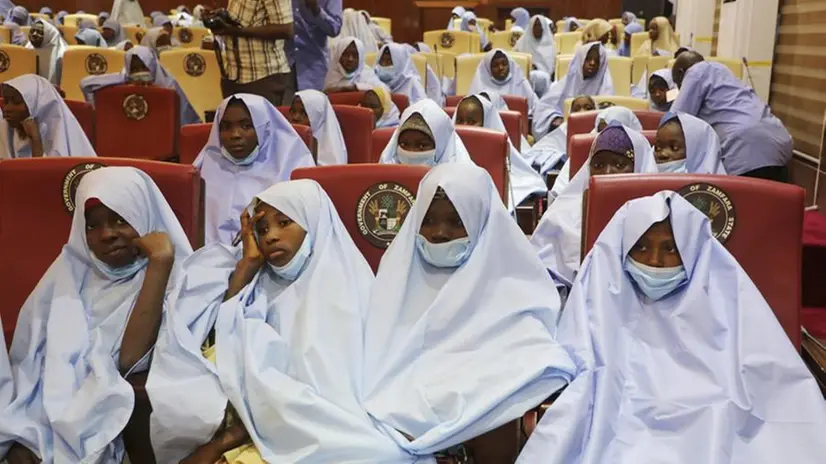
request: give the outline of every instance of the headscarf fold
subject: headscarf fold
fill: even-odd
[[[119,215],[142,236],[158,231],[166,233],[174,247],[175,263],[167,284],[167,292],[175,288],[181,264],[192,251],[189,241],[171,208],[151,178],[143,172],[131,167],[106,167],[85,174],[77,190],[75,210],[68,242],[37,285],[22,307],[10,353],[10,360],[15,373],[15,398],[6,413],[11,420],[0,421],[0,447],[16,442],[36,452],[43,463],[64,462],[121,462],[124,452],[120,434],[131,416],[134,405],[134,391],[124,377],[148,368],[151,351],[124,375],[119,372],[118,361],[124,331],[147,274],[147,266],[135,267],[129,276],[113,278],[109,268],[95,257],[86,243],[86,200],[96,199]]]
[[[378,47],[372,30],[365,17],[359,12],[351,8],[346,8],[342,14],[342,23],[340,31],[336,39],[343,40],[351,37],[357,39],[361,42],[360,55],[364,53],[378,53]]]
[[[421,181],[416,201],[402,227],[382,259],[373,289],[365,324],[364,406],[379,427],[409,453],[423,457],[471,439],[523,415],[571,380],[572,361],[554,339],[560,308],[559,296],[523,234],[504,207],[488,173],[472,164],[453,163],[435,167]],[[422,222],[439,187],[450,198],[467,231],[471,249],[468,259],[459,268],[437,269],[424,262],[415,244]]]
[[[71,156],[94,157],[96,154],[83,129],[54,86],[44,78],[37,75],[28,74],[15,78],[3,83],[15,89],[21,94],[32,118],[37,122],[39,129],[44,152],[44,156]],[[3,151],[11,158],[31,157],[31,145],[27,144],[18,150],[14,150],[15,138],[19,137],[3,118],[0,122],[0,159],[4,158]]]
[[[389,51],[392,61],[392,71],[393,77],[390,81],[385,83],[393,93],[406,95],[412,104],[429,97],[423,85],[419,74],[413,63],[406,45],[392,43],[382,46],[377,56],[375,70],[381,65],[378,64],[385,50]]]
[[[419,114],[424,120],[433,135],[436,149],[435,164],[459,162],[466,163],[473,163],[463,143],[456,132],[452,121],[440,106],[428,99],[409,106],[401,116],[402,125],[397,128],[381,155],[379,163],[384,164],[401,164],[397,152],[399,135],[403,131],[405,123],[415,114]]]
[[[514,20],[513,25],[522,29],[528,32],[528,24],[530,20],[531,16],[529,12],[525,8],[520,7],[513,9],[510,13],[511,18]]]
[[[532,62],[538,70],[543,71],[551,75],[555,72],[557,53],[554,37],[550,27],[550,20],[540,15],[537,15],[532,17],[526,31],[519,39],[514,47],[514,51],[530,54],[532,57]],[[540,22],[542,29],[542,38],[539,40],[534,39],[533,30],[536,21]]]
[[[107,43],[99,32],[95,29],[87,28],[78,31],[75,36],[77,40],[81,40],[85,45],[89,46],[105,48],[107,47]]]
[[[529,114],[532,114],[536,101],[536,96],[530,83],[524,74],[522,67],[515,62],[511,56],[501,49],[493,49],[485,54],[484,58],[480,61],[475,74],[468,91],[469,94],[475,94],[488,90],[492,90],[502,95],[506,95],[523,97],[527,99],[529,108]],[[493,78],[491,71],[491,63],[498,52],[507,57],[510,72],[505,82],[500,82]]]
[[[21,6],[15,6],[8,12],[8,20],[17,24],[21,26],[27,26],[32,24],[31,19],[29,12],[25,7]]]
[[[563,312],[558,331],[560,341],[577,364],[577,377],[547,411],[516,462],[522,464],[555,462],[600,463],[610,456],[612,462],[645,462],[654,457],[672,462],[751,464],[820,462],[826,450],[821,431],[826,424],[826,406],[816,382],[760,292],[736,260],[712,234],[708,217],[678,194],[668,191],[627,202],[612,218],[585,259]],[[673,234],[688,280],[680,289],[655,302],[642,296],[624,268],[630,249],[650,226],[669,217]],[[696,446],[700,443],[715,443],[711,446]]]
[[[114,38],[110,41],[106,43],[110,47],[114,47],[127,40],[127,38],[120,24],[117,20],[110,18],[105,21],[102,26],[102,29],[111,29],[114,33]]]
[[[338,120],[332,106],[324,93],[316,90],[304,90],[296,93],[297,97],[301,99],[308,117],[313,134],[318,143],[317,152],[317,164],[321,166],[347,164],[347,150]]]
[[[36,47],[30,43],[27,47],[33,48],[37,54],[38,74],[47,79],[54,85],[59,85],[61,76],[63,55],[68,46],[62,37],[58,29],[50,23],[41,19],[37,19],[32,25],[32,27],[42,23],[44,31],[44,37],[40,46]]]
[[[259,96],[248,94],[237,94],[224,100],[217,110],[208,141],[193,164],[199,169],[206,184],[205,229],[205,243],[219,242],[223,244],[231,244],[240,230],[240,213],[257,193],[277,182],[288,180],[293,170],[300,167],[314,166],[312,156],[305,144],[282,114],[270,102]],[[219,135],[221,122],[228,103],[237,99],[245,104],[251,116],[258,139],[258,154],[250,165],[236,165],[228,160],[222,152]]]

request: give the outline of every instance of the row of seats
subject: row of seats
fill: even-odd
[[[173,31],[173,35],[179,42],[181,48],[200,48],[203,38],[212,34],[208,29],[200,27],[175,27]],[[77,25],[70,25],[67,24],[56,26],[57,28],[68,45],[77,45],[76,36],[78,29]],[[134,44],[139,44],[141,36],[146,33],[147,29],[139,26],[121,26],[126,38]],[[4,26],[0,26],[0,42],[5,43],[10,43],[11,33],[10,29]],[[23,26],[19,29],[28,36],[30,30],[30,26]],[[100,27],[97,30],[102,31]]]

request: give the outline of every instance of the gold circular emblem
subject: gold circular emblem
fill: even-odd
[[[10,68],[11,64],[11,60],[9,56],[5,51],[1,50],[0,51],[0,73],[5,72]]]
[[[206,63],[204,59],[200,54],[196,53],[190,53],[185,56],[184,63],[184,69],[187,74],[193,77],[198,77],[204,74],[206,66]]]
[[[78,164],[69,170],[64,177],[62,185],[62,195],[64,207],[69,214],[72,215],[75,209],[75,195],[81,179],[87,173],[106,166],[106,165],[98,163],[86,163],[82,164]]]
[[[86,57],[85,62],[85,67],[87,74],[92,75],[97,75],[104,74],[108,69],[108,65],[107,61],[104,56],[98,53],[91,53]]]
[[[727,241],[734,229],[736,221],[736,212],[733,203],[725,192],[720,188],[710,184],[704,183],[699,183],[686,186],[677,192],[706,215],[710,219],[711,225],[712,233],[722,244]]]
[[[514,47],[518,41],[522,36],[521,32],[515,31],[517,32],[512,32],[509,42],[511,47]]]
[[[440,46],[447,49],[452,48],[455,42],[455,38],[453,34],[449,32],[443,32],[440,37]]]
[[[358,201],[356,211],[358,228],[361,235],[377,248],[387,248],[398,233],[416,198],[405,186],[392,182],[386,182],[373,185],[365,191]]]
[[[128,119],[137,120],[141,120],[145,118],[148,113],[148,104],[143,96],[136,94],[131,94],[124,98],[122,106],[125,115]]]
[[[193,38],[193,35],[190,29],[186,28],[183,28],[178,31],[178,37],[181,43],[183,43],[187,44],[191,42]]]

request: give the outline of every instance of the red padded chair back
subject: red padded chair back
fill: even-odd
[[[521,114],[523,123],[520,128],[522,135],[528,135],[528,110],[529,108],[527,99],[523,97],[502,95],[503,99],[507,105],[509,111],[514,111]],[[448,107],[456,107],[465,96],[447,96],[445,106]],[[503,120],[506,118],[503,115]],[[500,115],[502,112],[500,109]]]
[[[498,111],[502,120],[511,142],[518,151],[521,151],[522,127],[522,118],[520,113],[513,111]],[[452,119],[456,111],[456,107],[445,107],[444,110],[448,115]]]
[[[568,154],[570,161],[570,177],[572,178],[587,161],[590,153],[590,149],[597,134],[586,133],[588,134],[578,134],[569,138],[568,145]],[[656,131],[643,131],[642,134],[648,140],[649,144],[653,144],[656,138]]]
[[[178,145],[179,163],[190,165],[194,162],[202,150],[207,144],[212,125],[212,123],[197,124],[185,125],[181,127]]]
[[[795,347],[799,348],[801,335],[800,327],[802,230],[805,196],[805,190],[797,186],[769,181],[732,176],[666,174],[662,175],[629,175],[597,176],[591,178],[583,230],[584,250],[590,250],[598,236],[619,208],[629,200],[651,195],[663,190],[677,191],[693,184],[709,184],[725,193],[734,207],[736,221],[725,245],[750,277],[767,301]]]
[[[59,254],[69,235],[72,217],[65,208],[62,193],[66,176],[73,168],[91,163],[97,163],[109,166],[133,166],[143,170],[153,178],[176,214],[194,247],[198,247],[202,242],[202,192],[200,175],[193,167],[152,161],[108,158],[46,157],[31,159],[16,159],[0,161],[0,254],[3,263],[0,267],[0,291],[4,296],[0,305],[0,311],[7,340],[11,340],[18,313],[27,297],[52,262]],[[37,186],[38,192],[33,192],[32,185]],[[36,244],[36,246],[20,246],[23,244]]]
[[[382,153],[392,137],[395,131],[395,128],[381,128],[373,130],[372,134],[372,153],[369,163],[378,163]]]
[[[363,98],[365,91],[359,91],[357,92],[346,92],[329,94],[328,97],[332,105],[340,105],[355,106],[359,104]],[[391,99],[401,114],[409,105],[409,99],[406,95],[400,94],[391,94]]]
[[[290,106],[278,106],[277,108],[285,118],[289,121],[290,119]]]
[[[374,113],[369,109],[352,106],[338,105],[334,105],[333,108],[338,119],[347,150],[348,158],[348,164],[352,164],[371,163],[372,151],[372,134],[375,123]]]
[[[470,126],[457,126],[456,131],[467,149],[474,163],[488,171],[503,200],[507,205],[507,195],[509,178],[507,172],[507,160],[509,156],[508,134],[488,129]]]
[[[95,149],[99,156],[139,159],[165,160],[176,156],[180,100],[173,89],[126,85],[106,87],[96,92],[95,125]]]
[[[569,117],[567,123],[567,136],[569,140],[574,135],[587,133],[591,132],[594,128],[596,117],[599,111],[589,111],[572,114]],[[660,120],[665,113],[654,111],[644,111],[638,110],[633,112],[640,121],[643,130],[657,130]]]
[[[69,100],[65,100],[65,102],[72,113],[78,121],[83,130],[90,142],[94,142],[94,108],[89,104],[85,102]]]
[[[393,93],[395,94],[391,94],[391,99],[400,112],[400,114],[404,112],[410,105],[408,96],[401,94],[397,94]]]
[[[292,179],[313,179],[321,185],[333,201],[342,221],[357,246],[375,273],[384,252],[410,210],[410,201],[417,193],[419,183],[428,170],[425,166],[363,164],[357,165],[329,166],[297,169],[292,172]],[[400,217],[401,221],[396,220],[392,225],[386,222],[390,216]],[[392,211],[381,209],[385,203],[389,204]],[[399,193],[399,186],[408,192]]]
[[[314,161],[317,161],[317,144],[312,132],[312,128],[309,126],[296,124],[292,124],[292,127],[303,141],[312,154]]]

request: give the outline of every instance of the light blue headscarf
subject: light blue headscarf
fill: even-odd
[[[255,195],[276,182],[288,180],[293,170],[300,167],[308,167],[316,165],[308,148],[279,110],[263,97],[249,94],[237,94],[224,100],[217,110],[208,141],[193,164],[200,169],[202,178],[206,181],[205,232],[205,243],[218,242],[229,245],[240,231],[240,214]],[[258,154],[249,165],[235,165],[222,154],[219,136],[220,124],[227,106],[232,100],[241,100],[246,106],[252,118],[258,138]]]
[[[456,15],[460,18],[462,18],[466,11],[465,7],[457,6],[452,10],[448,25],[446,29],[449,30],[454,30],[455,28],[454,19],[452,15]]]
[[[64,19],[68,14],[68,12],[64,10],[60,10],[55,16],[55,24],[58,25],[63,25],[64,23]]]
[[[14,387],[12,379],[12,375],[7,353],[6,348],[5,336],[2,325],[2,320],[0,320],[0,423],[12,420],[4,416],[4,411],[11,402],[14,394]],[[0,436],[0,456],[4,456],[10,446],[10,442],[3,443],[2,433]]]
[[[147,386],[154,409],[151,421],[152,442],[159,462],[177,462],[198,446],[210,440],[224,417],[224,410],[229,399],[265,462],[414,462],[412,458],[376,427],[361,405],[363,324],[374,278],[371,269],[351,239],[331,200],[317,183],[308,179],[279,183],[258,194],[249,208],[262,201],[291,218],[307,232],[305,239],[312,242],[312,252],[297,279],[291,282],[276,277],[266,264],[238,295],[222,303],[228,280],[242,254],[241,246],[234,249],[218,244],[207,246],[186,262],[184,280],[174,310],[162,329]],[[201,354],[201,345],[214,325],[217,365],[211,364]]]
[[[482,434],[521,416],[571,380],[573,363],[554,339],[561,304],[552,283],[515,221],[508,214],[488,173],[475,165],[457,163],[437,166],[420,182],[417,199],[400,231],[384,255],[375,281],[365,324],[365,408],[384,432],[410,453],[424,457]],[[471,249],[469,257],[459,268],[434,268],[423,259],[416,244],[421,224],[439,186],[443,189],[455,207],[467,231]],[[413,437],[410,442],[402,433]]]
[[[53,85],[41,76],[30,74],[11,79],[3,84],[14,88],[22,95],[31,116],[38,123],[45,156],[72,156],[95,157],[96,153],[81,126]],[[20,144],[15,142],[18,136],[5,119],[0,120],[0,158],[18,158],[31,157],[31,143]],[[13,149],[15,145],[19,146],[18,150]]]
[[[29,43],[28,36],[22,31],[17,23],[5,23],[4,25],[10,32],[10,44],[26,47]]]
[[[514,20],[513,25],[520,28],[524,31],[528,31],[528,26],[531,16],[528,10],[519,6],[518,8],[513,9],[510,13],[511,18]]]
[[[470,11],[466,11],[462,16],[460,31],[471,32],[469,24],[470,20],[477,20],[477,17],[474,12]],[[480,37],[480,45],[482,50],[484,50],[488,43],[487,36],[481,25],[477,22],[476,27],[476,31]]]
[[[120,23],[116,20],[111,18],[105,21],[102,26],[102,29],[109,29],[113,31],[115,36],[106,44],[110,47],[114,47],[127,39],[127,38]]]
[[[88,46],[101,47],[105,48],[107,44],[102,35],[96,29],[90,28],[86,28],[78,31],[75,36],[77,40],[82,40],[84,44]]]
[[[405,95],[409,98],[409,102],[412,104],[429,97],[422,83],[421,78],[410,57],[410,53],[404,44],[390,43],[380,48],[376,60],[376,64],[373,68],[377,76],[381,79],[381,75],[384,71],[391,79],[388,81],[382,80],[390,89],[392,93]],[[392,61],[392,65],[387,67],[380,66],[379,62],[385,50],[389,50]]]
[[[685,113],[669,113],[660,121],[660,127],[672,120],[678,119],[684,135],[686,146],[686,159],[685,172],[693,174],[718,174],[723,175],[727,174],[722,162],[721,147],[718,135],[708,123]]]
[[[330,46],[330,54],[329,69],[324,84],[324,89],[354,86],[360,90],[367,90],[378,86],[386,88],[388,93],[391,93],[388,86],[381,81],[370,66],[366,65],[365,60],[365,52],[364,43],[359,39],[352,37],[342,37],[334,40]],[[341,56],[345,50],[351,44],[355,44],[359,56],[357,68],[352,74],[348,74],[340,63]]]
[[[580,265],[580,251],[582,223],[582,206],[583,192],[587,189],[590,178],[590,161],[596,141],[590,152],[588,160],[579,170],[543,215],[530,240],[543,263],[560,286],[571,287]],[[652,149],[646,138],[636,131],[623,127],[624,131],[632,143],[634,152],[634,173],[658,173]]]
[[[82,79],[80,83],[80,87],[88,104],[94,104],[94,93],[102,88],[127,83],[130,67],[133,57],[137,57],[149,70],[153,77],[153,85],[175,90],[179,98],[180,104],[180,125],[201,123],[201,119],[197,112],[187,98],[183,90],[174,78],[159,61],[157,55],[149,48],[142,46],[133,46],[125,55],[123,68],[119,72],[96,76],[89,76]]]
[[[595,96],[602,95],[614,95],[613,82],[608,67],[608,57],[605,48],[598,42],[590,42],[578,48],[570,64],[568,72],[565,77],[553,83],[548,91],[538,102],[534,113],[533,132],[535,137],[540,138],[546,133],[552,120],[551,116],[557,112],[563,112],[565,100],[569,98],[574,98],[581,95]],[[584,78],[582,67],[588,52],[594,47],[599,47],[600,65],[595,75],[588,79]]]
[[[624,35],[631,37],[635,33],[643,32],[644,30],[643,26],[639,24],[635,19],[634,21],[626,26],[624,30]],[[617,52],[619,56],[630,57],[630,48],[626,45],[625,40],[622,40],[619,48]]]
[[[31,24],[30,16],[28,11],[25,7],[21,6],[14,6],[9,12],[7,20],[8,21],[14,22],[21,26],[27,26]]]
[[[530,54],[532,57],[532,62],[539,70],[551,75],[555,72],[557,53],[556,43],[550,25],[550,20],[543,16],[537,15],[532,17],[526,31],[519,39],[514,47],[514,51]],[[533,30],[534,24],[539,21],[543,32],[540,40],[536,40],[533,34]]]
[[[0,447],[16,442],[36,452],[44,463],[63,462],[121,462],[124,452],[120,434],[130,418],[134,405],[134,390],[120,373],[117,362],[127,321],[144,283],[146,266],[136,267],[131,275],[114,280],[111,269],[94,257],[87,244],[85,210],[87,200],[96,199],[117,213],[142,236],[155,231],[167,233],[175,249],[175,264],[167,286],[168,292],[175,287],[180,265],[192,251],[189,241],[171,208],[151,178],[143,172],[131,167],[107,167],[85,174],[76,192],[76,206],[68,242],[25,302],[20,312],[10,353],[10,361],[15,373],[15,398],[6,413],[6,419],[0,422]],[[148,352],[127,374],[148,369],[150,356]]]
[[[468,91],[469,94],[474,94],[488,90],[493,90],[502,95],[517,96],[526,98],[528,103],[529,114],[533,113],[537,98],[529,80],[522,69],[506,51],[497,48],[487,52],[479,63]],[[498,52],[507,58],[509,65],[509,74],[505,82],[501,82],[494,79],[491,70],[491,63]]]
[[[523,464],[556,462],[603,463],[608,456],[612,462],[647,462],[654,457],[671,462],[719,462],[742,464],[790,462],[820,463],[826,448],[821,432],[826,424],[826,405],[813,377],[782,329],[768,304],[732,255],[712,235],[708,218],[676,193],[662,191],[654,196],[630,201],[615,214],[584,261],[560,321],[558,337],[577,364],[577,378],[553,404],[534,431],[517,462]],[[670,216],[676,243],[689,279],[681,290],[654,302],[641,296],[623,266],[632,247],[651,225]]]
[[[459,162],[466,163],[472,163],[466,148],[456,132],[452,121],[440,106],[431,100],[425,99],[407,108],[401,116],[401,123],[394,133],[381,155],[379,163],[384,164],[402,164],[397,154],[398,146],[398,137],[405,128],[405,122],[415,114],[420,114],[432,132],[436,149],[435,164]]]
[[[578,31],[584,27],[582,22],[575,17],[568,17],[564,19],[564,32],[572,32],[572,27],[575,23]]]
[[[308,117],[314,137],[317,142],[317,164],[321,166],[347,164],[348,155],[340,125],[333,108],[327,96],[320,91],[311,89],[297,92],[295,96],[301,99]]]
[[[40,46],[36,47],[30,42],[26,47],[33,49],[37,55],[37,60],[38,74],[48,79],[53,85],[59,85],[61,81],[62,71],[62,62],[63,56],[68,47],[59,30],[49,22],[41,19],[37,19],[32,23],[32,27],[41,24],[44,31],[44,37]]]
[[[547,194],[547,185],[543,179],[530,165],[509,139],[508,143],[510,148],[509,155],[509,188],[507,206],[511,212],[520,204],[532,194]],[[504,133],[508,132],[499,113],[493,106],[491,102],[483,97],[476,95],[472,95],[462,100],[473,98],[482,105],[484,122],[482,127]],[[454,124],[456,124],[458,110],[453,117]]]

